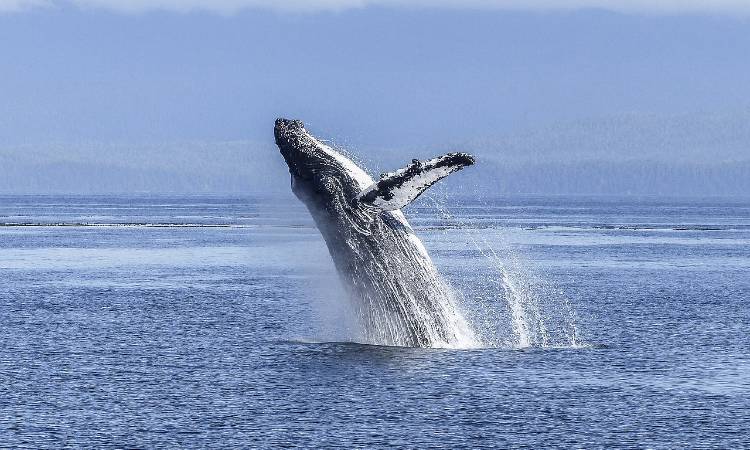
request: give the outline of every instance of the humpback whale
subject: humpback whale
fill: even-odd
[[[326,244],[342,283],[351,298],[362,327],[363,338],[367,343],[415,347],[463,347],[476,345],[476,338],[460,311],[452,290],[441,278],[425,248],[400,210],[420,195],[433,184],[448,175],[474,163],[474,157],[465,153],[452,153],[425,161],[414,160],[407,166],[394,172],[383,174],[377,182],[350,159],[307,132],[302,121],[279,118],[275,121],[274,133],[276,143],[289,168],[292,191],[307,207]]]

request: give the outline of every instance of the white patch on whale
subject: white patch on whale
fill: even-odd
[[[359,185],[362,190],[373,183],[372,178],[367,173],[348,158],[322,142],[318,139],[311,135],[310,136],[317,146],[318,149],[330,155],[346,169],[349,174]]]
[[[360,201],[386,211],[390,211],[400,209],[416,199],[428,188],[438,181],[459,170],[466,166],[474,164],[474,157],[464,153],[450,153],[445,155],[425,161],[413,160],[411,164],[394,172],[381,175],[381,179],[364,189],[359,197]]]

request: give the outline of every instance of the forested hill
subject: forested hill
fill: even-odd
[[[396,169],[415,158],[425,158],[449,151],[467,151],[477,155],[477,165],[457,176],[450,187],[467,195],[477,191],[487,194],[575,194],[694,196],[748,196],[750,192],[750,114],[720,116],[699,115],[664,118],[637,115],[565,124],[504,136],[435,143],[425,137],[425,144],[417,148],[407,148],[397,145],[387,148],[371,148],[349,144],[350,152],[374,175]],[[264,142],[238,141],[233,142],[107,143],[95,142],[0,146],[0,193],[212,193],[263,194],[289,193],[288,171],[271,140]]]

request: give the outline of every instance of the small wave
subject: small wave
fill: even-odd
[[[703,232],[718,231],[745,231],[750,230],[750,225],[741,224],[721,225],[708,224],[706,225],[674,225],[664,224],[660,225],[644,224],[634,224],[630,225],[620,224],[533,224],[515,223],[493,224],[468,223],[468,224],[434,225],[423,225],[414,227],[421,230],[432,231],[463,230],[462,229],[476,230],[497,229],[498,227],[505,228],[518,228],[529,231],[540,230],[562,231],[569,230],[574,231],[597,230],[649,231],[699,231]]]
[[[640,230],[653,231],[667,230],[678,231],[729,231],[748,228],[746,226],[730,225],[732,226],[710,225],[676,225],[672,226],[668,225],[659,225],[638,224],[634,225],[595,225],[590,228],[597,229],[603,229],[607,230],[611,229],[620,230],[631,230],[636,231]]]
[[[142,223],[138,222],[126,223],[100,223],[78,222],[60,222],[56,223],[34,222],[4,222],[0,224],[1,227],[114,227],[112,228],[127,227],[166,228],[239,228],[252,227],[246,225],[224,224],[210,224],[188,223]]]
[[[286,224],[282,225],[268,224],[228,224],[200,223],[140,222],[108,223],[80,222],[58,222],[54,223],[42,222],[0,222],[0,227],[13,227],[17,228],[30,227],[28,228],[37,227],[41,228],[52,227],[87,227],[110,228],[296,228],[313,228],[308,225]]]
[[[427,351],[520,351],[572,350],[603,349],[609,348],[606,345],[585,343],[573,344],[547,345],[539,345],[519,346],[495,344],[479,344],[475,346],[459,347],[413,347],[398,345],[389,345],[370,343],[351,341],[335,341],[321,340],[309,338],[296,338],[294,339],[285,339],[272,342],[281,344],[311,346],[320,347],[337,347],[346,349],[371,350],[404,350]]]
[[[402,345],[397,345],[381,344],[352,341],[333,341],[310,339],[289,339],[276,342],[287,344],[299,345],[328,346],[347,347],[365,349],[395,349],[427,351],[433,350],[478,350],[484,348],[480,346],[453,347],[453,346],[418,347]]]

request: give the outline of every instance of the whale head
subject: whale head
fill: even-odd
[[[293,193],[309,206],[316,206],[328,209],[332,206],[354,206],[359,195],[373,180],[358,166],[348,158],[308,133],[301,121],[280,118],[275,121],[274,133],[276,143],[288,166],[291,177]]]

